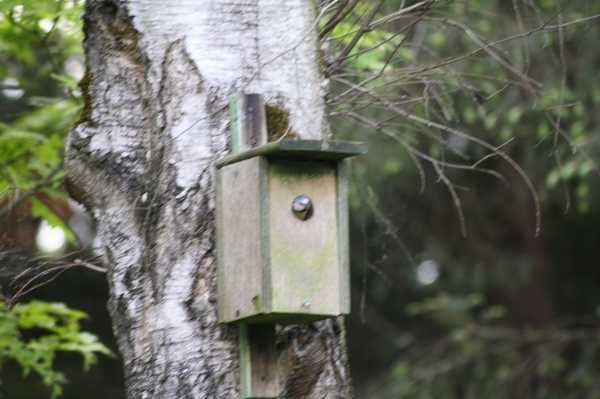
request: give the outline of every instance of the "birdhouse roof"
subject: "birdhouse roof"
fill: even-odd
[[[222,158],[216,161],[217,168],[258,156],[264,156],[270,158],[302,160],[331,161],[338,161],[348,157],[362,154],[366,152],[366,144],[358,142],[336,141],[304,140],[280,140],[259,146],[249,150],[229,155]]]

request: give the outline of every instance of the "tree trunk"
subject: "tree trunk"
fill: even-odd
[[[326,82],[320,69],[315,6],[306,0],[205,0],[168,2],[152,0],[87,0],[84,22],[87,72],[81,84],[85,99],[84,114],[69,136],[65,164],[73,195],[87,206],[95,219],[104,254],[110,288],[109,310],[124,363],[127,398],[239,398],[238,326],[217,324],[214,216],[214,161],[229,152],[229,96],[238,91],[263,94],[267,102],[289,111],[289,122],[294,133],[302,139],[324,139],[329,135],[324,104]],[[328,320],[305,327],[287,327],[278,329],[281,370],[305,343],[319,341],[327,354],[322,365],[314,371],[312,378],[291,378],[282,371],[280,398],[345,398],[351,396],[342,320]],[[290,381],[308,381],[300,388],[290,386]]]

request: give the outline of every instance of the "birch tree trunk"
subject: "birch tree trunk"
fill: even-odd
[[[86,205],[94,217],[109,273],[110,299],[108,306],[125,368],[127,398],[235,398],[239,396],[238,327],[217,324],[214,216],[214,161],[229,152],[229,94],[239,91],[263,94],[268,103],[289,110],[291,128],[302,139],[324,139],[328,134],[324,102],[326,83],[319,62],[315,4],[307,0],[185,0],[170,2],[151,0],[87,0],[84,22],[87,72],[82,82],[86,103],[83,116],[69,136],[65,162],[72,194]],[[288,357],[307,349],[302,346],[318,341],[327,354],[321,365],[299,379],[282,372],[280,398],[349,398],[350,382],[341,320],[329,320],[306,327],[279,328],[282,371]]]

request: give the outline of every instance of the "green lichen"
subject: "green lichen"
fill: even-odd
[[[268,139],[268,143],[282,139],[297,139],[298,135],[292,131],[289,122],[289,110],[283,108],[277,105],[271,106],[267,104],[266,107],[266,120]]]

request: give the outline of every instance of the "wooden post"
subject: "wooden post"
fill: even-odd
[[[231,96],[230,101],[231,129],[231,152],[235,153],[248,150],[260,145],[267,143],[266,113],[263,96],[256,94],[249,94],[237,93]]]
[[[244,399],[249,398],[260,399],[276,398],[279,390],[277,376],[277,355],[275,341],[275,334],[274,325],[260,324],[239,324],[240,363],[241,381],[241,395]]]
[[[241,399],[268,399],[277,398],[279,391],[277,369],[277,358],[275,332],[275,326],[270,324],[239,324],[239,340]],[[267,143],[266,115],[263,96],[256,94],[249,94],[237,93],[232,95],[230,103],[231,125],[231,139],[232,153],[245,151]]]

